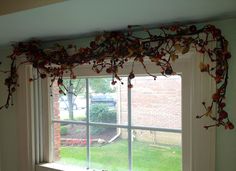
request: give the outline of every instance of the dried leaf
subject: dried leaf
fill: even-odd
[[[188,46],[187,44],[182,50],[182,54],[185,54],[189,52],[190,48],[189,44]]]
[[[133,56],[133,50],[130,48],[128,48],[128,55],[126,56],[131,56],[129,57]]]
[[[229,41],[225,40],[223,46],[223,50],[226,51],[228,50],[228,42]]]
[[[177,59],[178,59],[178,55],[177,55],[173,53],[173,54],[170,55],[170,57],[173,62]]]
[[[154,57],[150,57],[151,62],[159,62],[160,58]]]
[[[202,62],[200,62],[199,67],[201,72],[205,72],[209,71],[209,66],[210,68],[209,64],[206,64]]]
[[[182,50],[182,48],[180,44],[175,44],[174,47],[176,51],[177,52],[181,52]]]

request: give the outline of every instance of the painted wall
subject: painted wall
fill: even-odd
[[[17,112],[14,106],[7,110],[0,110],[0,171],[17,171],[18,160],[17,143],[18,137],[22,135],[17,135],[17,122],[16,118]],[[235,89],[236,85],[236,48],[236,18],[234,19],[225,20],[213,22],[210,22],[215,25],[221,29],[224,35],[229,42],[230,46],[229,47],[233,57],[230,61],[229,80],[229,85],[227,95],[227,109],[231,116],[231,120],[236,124],[236,115],[235,113],[236,109],[236,105],[234,104],[236,100],[236,93]],[[225,131],[222,127],[217,130],[216,155],[216,171],[236,171],[236,128],[232,131]],[[6,69],[7,63],[5,56],[9,54],[9,47],[5,48],[1,47],[0,50],[0,59],[3,63],[0,69]],[[1,97],[6,97],[6,88],[2,85],[4,78],[0,75],[0,104],[3,104],[5,99]]]
[[[17,134],[16,111],[15,106],[11,106],[8,110],[4,109],[0,111],[0,160],[1,158],[0,165],[0,171],[17,171],[17,159],[18,155],[17,150]],[[6,60],[2,60],[6,57],[6,55],[10,54],[10,49],[9,47],[7,48],[0,48],[0,61],[3,63],[0,67],[1,70],[7,70],[7,66],[11,65]],[[5,100],[7,96],[7,91],[6,86],[3,85],[4,81],[4,78],[1,73],[0,82],[0,103],[1,105],[5,103]]]
[[[3,1],[1,2],[0,11],[0,15],[8,14],[11,13],[23,10],[39,7],[46,5],[48,5],[54,3],[64,1],[62,0],[45,0],[37,1],[25,0],[21,0],[21,3],[17,3],[17,1],[13,0],[9,0],[7,1]]]
[[[236,86],[236,19],[233,19],[229,20],[216,22],[212,23],[214,24],[221,29],[223,34],[229,42],[229,48],[232,54],[232,58],[230,59],[229,68],[229,76],[228,91],[226,95],[226,99],[228,106],[227,105],[227,110],[231,115],[231,119],[234,123],[236,128],[236,92],[235,90]],[[236,129],[232,131],[226,131],[222,128],[218,129],[217,128],[217,133],[216,154],[216,171],[236,171]]]

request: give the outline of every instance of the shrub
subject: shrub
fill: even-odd
[[[61,126],[60,130],[60,134],[63,135],[69,134],[68,133],[68,128],[65,126]]]
[[[95,122],[112,123],[116,123],[116,112],[113,110],[109,110],[109,108],[107,104],[98,103],[96,104],[92,104],[90,110],[90,120],[91,122]],[[98,127],[96,126],[91,128],[91,133],[94,134],[98,134],[103,132],[107,130],[107,128]]]
[[[75,129],[77,130],[74,132],[79,133],[81,132],[81,129]]]
[[[73,118],[75,119],[73,120],[80,121],[86,121],[86,116],[81,115]]]

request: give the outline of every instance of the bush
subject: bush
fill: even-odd
[[[79,114],[81,116],[75,117],[74,116],[74,120],[79,121],[86,121],[86,116],[82,116]]]
[[[109,108],[107,104],[97,103],[99,104],[92,104],[90,110],[90,121],[93,122],[113,123],[116,123],[117,118],[116,117],[117,114],[116,113],[114,110],[109,110]],[[94,134],[98,134],[103,132],[107,130],[107,128],[104,128],[96,126],[91,128],[91,133]]]
[[[65,126],[61,126],[60,130],[60,134],[63,135],[69,134],[68,133],[68,128]]]
[[[76,131],[75,131],[77,134],[81,132],[81,129],[76,129]]]

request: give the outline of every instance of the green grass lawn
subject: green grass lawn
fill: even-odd
[[[153,146],[147,143],[134,141],[132,145],[133,165],[133,171],[181,171],[182,166],[181,161],[182,160],[181,153],[181,147],[174,147],[170,146],[166,147],[158,146]],[[95,146],[91,147],[91,152],[90,150],[91,158],[91,167],[99,169],[105,169],[109,171],[128,171],[128,144],[126,140],[121,140],[113,143],[102,146]],[[80,165],[78,166],[86,167],[86,147],[61,147],[61,158],[60,163],[75,165]]]

